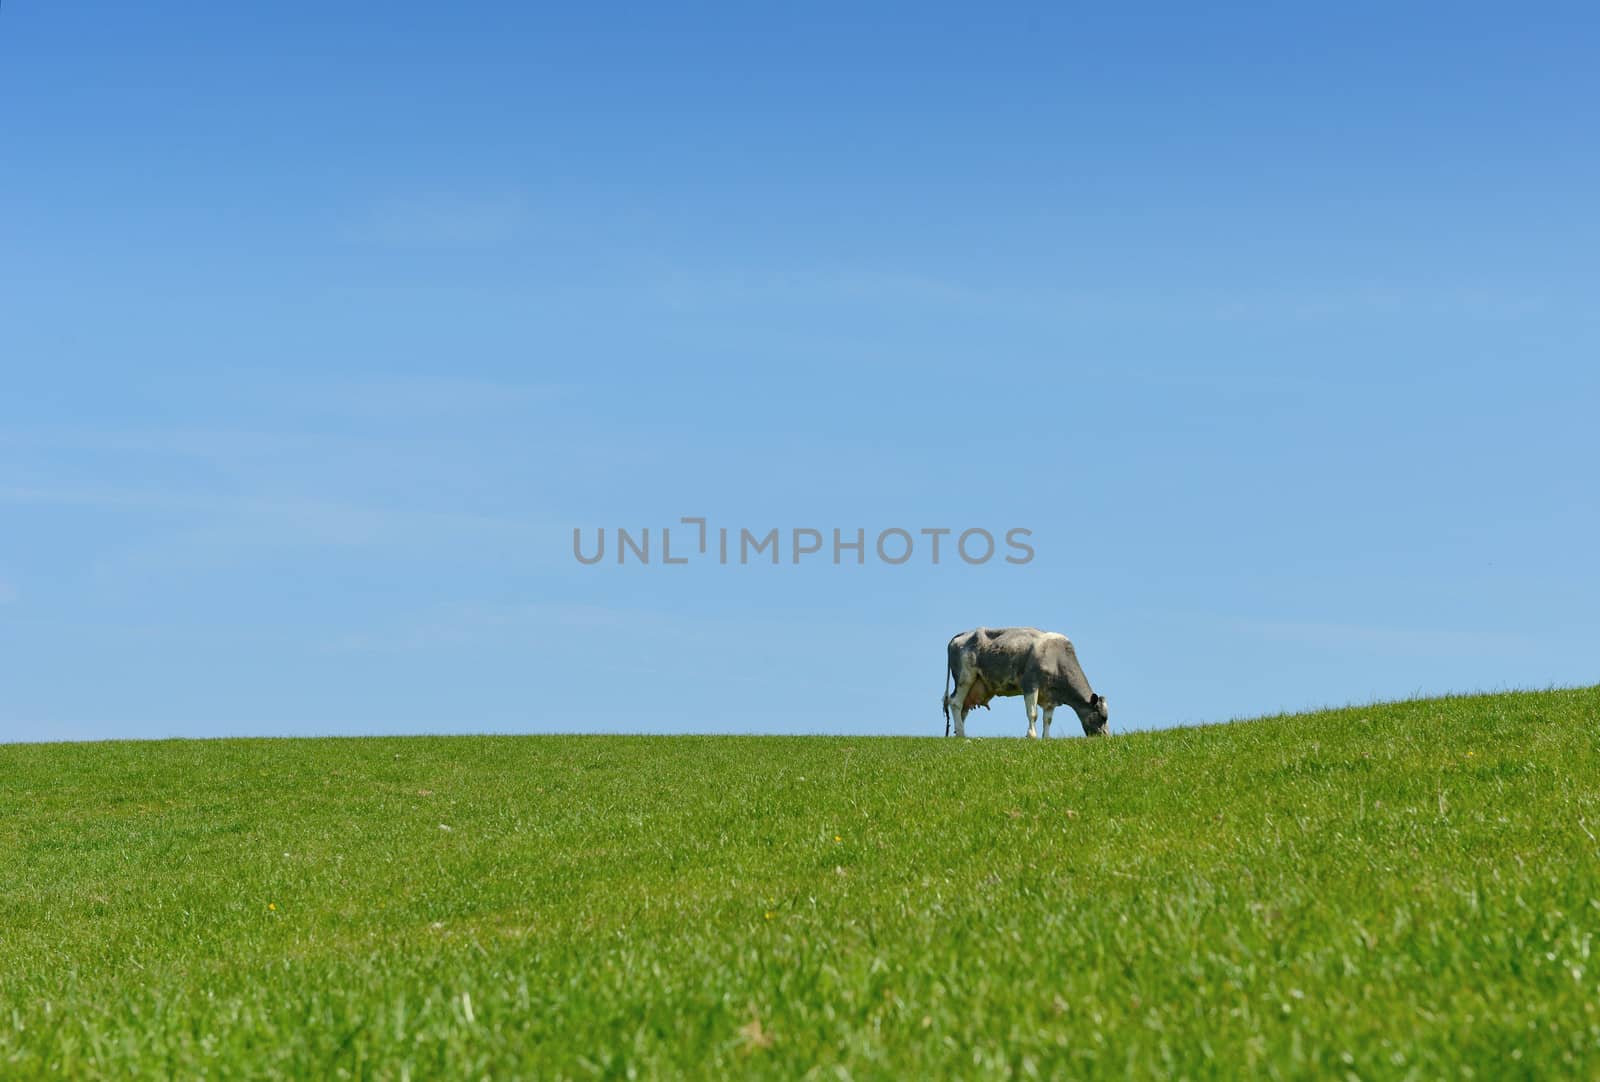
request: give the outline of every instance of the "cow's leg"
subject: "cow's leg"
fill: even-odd
[[[1050,736],[1050,730],[1052,721],[1054,706],[1047,706],[1043,708],[1042,719],[1042,736],[1047,740]]]
[[[948,702],[953,715],[955,734],[958,738],[965,738],[964,721],[969,712],[964,705],[977,679],[977,673],[973,671],[961,674],[957,679],[955,688]]]
[[[964,694],[958,697],[952,707],[952,715],[954,723],[954,734],[959,739],[964,739],[966,735],[964,725],[965,719],[969,711],[962,705],[964,698]]]
[[[1037,689],[1024,690],[1023,698],[1028,724],[1027,738],[1037,738],[1038,734],[1036,728],[1036,718],[1038,711],[1038,693]]]

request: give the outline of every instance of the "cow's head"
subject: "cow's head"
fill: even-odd
[[[1098,736],[1108,733],[1109,716],[1107,702],[1104,696],[1093,693],[1087,703],[1081,707],[1076,708],[1086,736]]]

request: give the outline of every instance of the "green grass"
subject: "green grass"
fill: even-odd
[[[249,740],[0,747],[0,1077],[629,1077],[749,1075],[879,1078],[1043,1076],[1600,1077],[1600,688],[1421,701],[1091,741],[810,738],[583,737]]]

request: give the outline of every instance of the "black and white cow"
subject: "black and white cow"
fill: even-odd
[[[1038,735],[1035,723],[1038,710],[1043,709],[1043,735],[1048,739],[1054,707],[1064,704],[1078,714],[1086,736],[1105,735],[1109,723],[1105,697],[1093,693],[1070,641],[1063,635],[1031,628],[980,628],[953,636],[948,645],[947,689],[944,704],[948,732],[953,710],[956,736],[965,737],[964,720],[969,712],[996,696],[1023,696],[1030,739]]]

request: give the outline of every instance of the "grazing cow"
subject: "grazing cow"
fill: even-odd
[[[1039,707],[1043,709],[1044,737],[1049,738],[1053,709],[1066,704],[1078,714],[1086,735],[1097,736],[1107,733],[1108,713],[1105,697],[1093,693],[1080,665],[1073,646],[1064,635],[1031,628],[980,628],[953,636],[948,645],[947,689],[944,706],[948,734],[953,710],[956,736],[965,737],[964,720],[969,712],[996,696],[1023,696],[1028,725],[1027,737],[1037,737],[1035,722]]]

